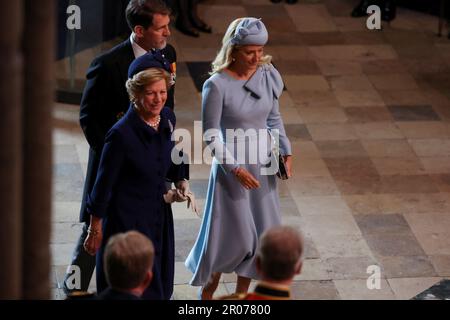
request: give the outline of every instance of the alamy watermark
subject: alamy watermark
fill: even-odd
[[[64,282],[65,287],[69,290],[81,290],[81,271],[79,266],[77,265],[69,265],[67,268],[66,273],[66,277],[64,281],[65,283]]]
[[[366,273],[371,274],[367,279],[366,284],[367,288],[370,290],[377,289],[381,289],[381,268],[377,265],[371,265],[367,267]]]
[[[76,29],[79,30],[81,29],[81,10],[79,6],[75,5],[71,5],[67,7],[66,13],[69,15],[66,21],[66,25],[67,29],[72,30]]]
[[[273,175],[278,171],[279,139],[280,134],[278,129],[244,129],[240,128],[220,130],[214,128],[203,131],[202,125],[202,121],[194,121],[193,137],[187,129],[180,128],[173,131],[172,140],[176,142],[176,146],[171,153],[171,160],[176,164],[186,163],[193,164],[212,164],[214,160],[219,164],[260,164],[260,175]],[[205,148],[203,143],[206,143]]]
[[[66,25],[67,29],[72,30],[76,29],[77,30],[81,30],[81,8],[77,5],[71,5],[67,7],[66,13],[69,15],[66,21]],[[377,5],[371,5],[367,8],[366,12],[369,16],[366,22],[366,27],[370,30],[381,30],[381,8]]]
[[[381,28],[381,10],[379,6],[375,5],[370,5],[367,9],[366,13],[370,15],[367,19],[366,23],[366,27],[370,30],[380,30]]]

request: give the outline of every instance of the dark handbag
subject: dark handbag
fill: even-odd
[[[273,160],[277,162],[278,169],[276,173],[277,177],[281,179],[282,180],[287,180],[288,178],[286,166],[283,156],[279,153],[279,147],[277,141],[272,133],[270,129],[269,128],[268,132],[272,139],[273,145],[273,146],[271,154]]]
[[[287,180],[288,178],[286,166],[283,156],[280,153],[279,157],[278,166],[278,172],[275,174],[282,180]]]

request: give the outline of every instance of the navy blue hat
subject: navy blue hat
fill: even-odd
[[[128,78],[132,78],[136,74],[144,70],[151,68],[160,68],[165,70],[171,74],[171,68],[169,62],[165,59],[160,51],[156,51],[154,52],[149,52],[137,58],[133,61],[129,67],[128,72]]]

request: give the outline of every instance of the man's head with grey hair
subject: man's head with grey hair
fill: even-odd
[[[266,231],[261,235],[257,259],[257,267],[263,278],[263,280],[272,281],[281,281],[292,280],[295,275],[300,273],[302,264],[302,258],[304,243],[303,236],[296,229],[286,226],[277,226]]]
[[[136,231],[127,231],[129,232],[116,234],[110,238],[106,246],[104,254],[104,270],[106,275],[106,279],[111,288],[118,290],[132,290],[139,287],[146,288],[150,283],[152,276],[152,270],[155,251],[151,240],[141,233]]]

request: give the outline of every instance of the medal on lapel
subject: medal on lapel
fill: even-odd
[[[174,85],[176,80],[176,62],[174,62],[170,64],[171,76],[171,85]]]

